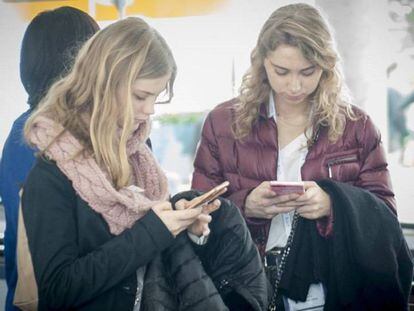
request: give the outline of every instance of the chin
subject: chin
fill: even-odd
[[[300,104],[305,102],[307,97],[308,96],[300,96],[296,98],[295,97],[291,98],[287,97],[285,98],[287,102],[294,104]]]
[[[298,105],[304,102],[304,101],[303,99],[297,100],[286,99],[286,102],[292,105]]]

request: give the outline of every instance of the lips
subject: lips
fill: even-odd
[[[136,118],[135,120],[134,118],[134,123],[137,124],[139,124],[147,122],[149,119],[147,118]]]

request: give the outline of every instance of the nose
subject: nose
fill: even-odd
[[[292,77],[290,81],[289,82],[289,91],[293,94],[299,93],[301,89],[302,85],[302,84],[301,80],[297,77]]]
[[[147,115],[153,115],[155,111],[154,109],[155,99],[153,100],[147,101],[144,105],[143,109],[143,113],[145,113]]]

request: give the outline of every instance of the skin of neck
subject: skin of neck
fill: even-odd
[[[306,100],[300,103],[294,104],[295,105],[291,104],[285,102],[279,98],[273,93],[272,93],[275,100],[274,99],[275,105],[275,109],[277,113],[278,117],[280,117],[284,119],[297,119],[305,117],[307,118],[309,116],[310,110],[310,105],[308,101]]]

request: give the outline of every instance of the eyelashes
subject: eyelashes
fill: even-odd
[[[302,75],[306,77],[310,76],[314,74],[316,70],[314,68],[301,72],[301,76]],[[286,70],[286,71],[275,70],[275,73],[280,76],[285,76],[290,72]]]
[[[288,74],[288,71],[286,70],[287,71],[275,70],[275,73],[280,76],[284,76]]]
[[[316,70],[315,68],[311,68],[313,69],[306,70],[302,72],[302,75],[306,76],[310,76],[314,74]]]
[[[134,96],[137,100],[142,101],[146,100],[146,98],[144,97],[142,97],[136,94],[134,94]]]

